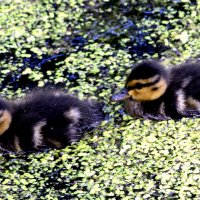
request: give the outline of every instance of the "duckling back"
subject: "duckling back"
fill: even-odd
[[[81,101],[76,97],[68,95],[63,92],[59,90],[51,89],[40,89],[34,91],[28,95],[23,98],[13,102],[14,106],[12,114],[12,121],[10,125],[8,130],[0,137],[0,141],[4,147],[4,148],[9,149],[16,151],[23,151],[21,150],[29,151],[36,150],[48,147],[58,148],[62,148],[72,143],[80,140],[83,135],[85,131],[98,125],[101,120],[101,112],[96,103],[85,100]]]
[[[175,67],[170,70],[170,81],[166,97],[166,101],[169,103],[166,103],[166,112],[170,114],[171,113],[172,118],[190,117],[199,116],[200,114],[200,63],[187,63],[189,64],[185,64],[178,66]],[[172,110],[174,110],[177,112],[172,112]]]

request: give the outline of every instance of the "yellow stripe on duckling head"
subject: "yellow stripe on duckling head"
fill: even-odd
[[[135,87],[138,83],[141,84],[145,84],[143,85],[148,84],[154,83],[157,79],[159,82],[159,79],[160,75],[155,75],[155,76],[145,79],[136,79],[129,81],[126,85],[126,87]]]
[[[129,90],[128,92],[129,94],[134,100],[142,102],[147,101],[152,101],[157,99],[162,96],[165,92],[167,88],[167,81],[165,79],[161,78],[159,81],[154,84],[145,86],[145,83],[143,87],[139,88],[134,88]],[[126,84],[130,86],[131,84]],[[151,81],[153,80],[155,79],[151,79]],[[149,81],[148,83],[150,83]],[[133,87],[132,85],[131,87]],[[137,83],[138,85],[138,82]]]

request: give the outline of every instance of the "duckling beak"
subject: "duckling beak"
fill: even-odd
[[[120,92],[115,94],[110,97],[110,101],[113,102],[123,101],[124,100],[130,97],[128,93],[128,90],[125,88],[123,88]]]

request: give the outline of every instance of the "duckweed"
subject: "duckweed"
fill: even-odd
[[[88,97],[104,103],[105,119],[97,129],[86,134],[83,140],[76,144],[61,150],[52,150],[48,149],[44,152],[17,154],[1,154],[0,159],[0,199],[123,199],[127,200],[137,199],[200,199],[200,178],[199,174],[200,164],[200,120],[183,118],[180,122],[172,120],[159,122],[132,118],[125,113],[122,104],[113,104],[109,102],[109,97],[123,86],[128,72],[133,64],[143,59],[150,58],[159,59],[167,65],[179,64],[187,60],[194,61],[198,58],[200,46],[199,32],[200,28],[199,17],[200,0],[190,1],[184,0],[144,1],[140,2],[133,0],[120,1],[102,0],[59,0],[55,1],[47,0],[37,0],[33,1],[21,0],[0,1],[0,59],[1,73],[0,77],[1,95],[5,97],[21,96],[28,90],[36,86],[54,85],[63,87],[82,98]]]

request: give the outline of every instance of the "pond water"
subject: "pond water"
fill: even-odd
[[[1,96],[9,98],[20,96],[34,87],[52,85],[64,88],[82,98],[88,97],[104,103],[103,111],[106,115],[106,120],[93,132],[88,133],[82,141],[76,145],[68,147],[59,151],[54,150],[32,154],[17,155],[11,154],[0,156],[0,198],[5,199],[116,199],[199,199],[200,195],[199,158],[199,119],[186,119],[176,122],[172,120],[156,123],[152,121],[133,119],[126,115],[121,104],[112,105],[109,101],[110,96],[124,85],[127,73],[134,64],[144,59],[152,58],[161,61],[167,66],[183,63],[188,60],[195,60],[199,58],[200,40],[199,41],[200,29],[199,16],[200,0],[152,0],[145,0],[141,1],[133,0],[24,0],[1,0],[0,6],[0,82]]]

